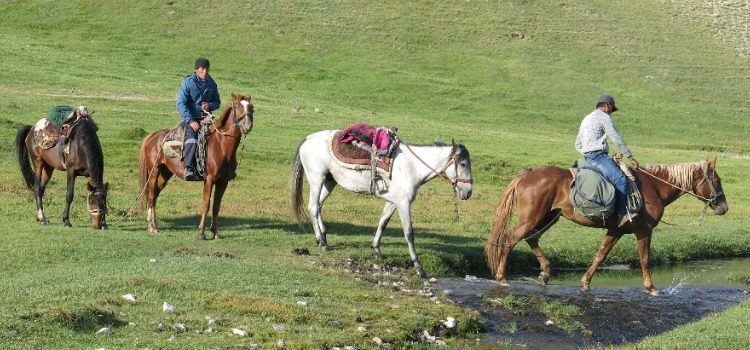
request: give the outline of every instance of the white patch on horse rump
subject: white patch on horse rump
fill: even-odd
[[[37,130],[41,130],[45,128],[50,122],[45,118],[42,118],[35,124],[34,129]]]

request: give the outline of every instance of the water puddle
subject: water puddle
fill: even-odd
[[[670,330],[680,325],[698,320],[712,313],[719,312],[750,298],[746,281],[750,275],[750,258],[714,261],[702,261],[652,269],[652,279],[661,293],[654,297],[643,292],[640,269],[617,267],[598,271],[592,281],[592,290],[587,293],[580,293],[580,279],[585,271],[554,271],[549,286],[542,286],[536,279],[520,278],[511,281],[511,287],[501,288],[494,281],[471,276],[461,279],[442,279],[436,289],[445,291],[451,300],[460,305],[480,312],[488,324],[488,332],[480,344],[480,348],[513,348],[513,344],[524,345],[531,349],[576,349],[591,346],[637,342],[643,338]],[[530,271],[529,276],[538,274]]]

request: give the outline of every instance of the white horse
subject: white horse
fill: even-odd
[[[423,146],[411,145],[399,142],[392,154],[391,180],[386,180],[386,189],[371,191],[371,173],[370,169],[356,170],[341,166],[332,157],[329,148],[336,130],[325,130],[308,135],[298,147],[289,182],[290,201],[293,213],[301,226],[304,213],[302,195],[302,169],[310,186],[308,202],[309,217],[315,232],[317,242],[321,249],[327,252],[330,248],[326,241],[326,229],[323,223],[321,209],[326,199],[337,184],[352,192],[373,194],[386,201],[372,244],[376,257],[382,258],[379,246],[382,233],[395,211],[398,210],[411,259],[417,274],[424,278],[426,274],[419,261],[414,246],[411,215],[411,205],[420,186],[435,177],[440,176],[451,184],[457,197],[463,200],[468,199],[472,192],[472,179],[470,155],[466,147],[461,144],[448,145],[443,143]]]

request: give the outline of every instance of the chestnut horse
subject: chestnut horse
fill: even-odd
[[[222,114],[218,120],[213,121],[215,129],[207,138],[207,151],[205,171],[203,178],[203,199],[199,229],[199,239],[205,240],[204,226],[206,217],[210,204],[211,194],[214,190],[214,200],[212,214],[211,230],[215,238],[222,238],[218,230],[218,216],[222,198],[230,180],[234,179],[237,166],[236,152],[242,138],[252,130],[253,124],[253,112],[254,108],[250,96],[236,95],[232,94],[231,104]],[[139,186],[142,198],[146,200],[148,229],[149,233],[158,233],[156,221],[156,199],[174,173],[183,179],[185,170],[180,158],[167,158],[162,150],[163,141],[171,129],[163,129],[146,136],[141,146],[139,168]]]
[[[22,126],[18,129],[15,142],[17,157],[24,180],[28,188],[34,192],[37,210],[37,221],[41,224],[49,224],[44,212],[43,202],[44,190],[55,169],[67,172],[67,183],[66,202],[62,216],[64,227],[72,227],[69,218],[70,206],[74,197],[74,188],[76,176],[88,176],[87,188],[89,192],[87,200],[89,213],[92,219],[92,227],[96,229],[107,229],[105,217],[107,213],[107,185],[103,182],[104,160],[102,149],[97,134],[98,127],[87,114],[76,115],[76,120],[70,126],[70,131],[67,156],[61,159],[60,147],[66,147],[59,143],[52,148],[44,149],[35,143],[32,131],[33,127],[29,125]],[[73,113],[83,113],[84,109],[79,108]]]
[[[651,280],[648,265],[652,232],[662,217],[665,207],[687,192],[700,199],[718,215],[726,214],[728,207],[719,176],[715,169],[716,161],[706,161],[691,163],[652,166],[634,171],[643,200],[643,206],[637,217],[630,223],[617,227],[616,219],[605,223],[587,218],[575,211],[568,199],[573,175],[569,170],[555,167],[543,167],[529,171],[514,178],[505,190],[497,207],[485,251],[489,266],[499,284],[507,287],[505,271],[508,257],[512,249],[520,240],[525,239],[537,257],[541,269],[540,278],[545,285],[550,277],[550,262],[544,255],[539,245],[539,237],[562,216],[580,225],[607,229],[607,233],[596,254],[593,262],[582,278],[582,291],[590,290],[590,282],[596,270],[623,234],[632,233],[636,236],[643,278],[643,285],[649,294],[659,294]],[[509,229],[514,207],[518,206],[518,219],[514,229]]]

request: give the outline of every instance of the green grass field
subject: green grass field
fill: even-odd
[[[716,28],[706,13],[663,1],[597,1],[419,2],[260,1],[206,5],[194,0],[130,2],[2,1],[3,24],[0,28],[0,120],[1,232],[5,242],[0,247],[0,347],[24,349],[91,349],[196,348],[219,349],[274,348],[281,339],[287,348],[375,347],[374,336],[398,348],[428,348],[419,337],[423,330],[442,335],[451,347],[481,336],[479,316],[439,299],[440,304],[421,294],[423,281],[413,276],[399,220],[393,220],[382,241],[386,261],[375,261],[369,247],[383,203],[373,198],[336,190],[324,210],[332,251],[324,254],[315,246],[313,233],[299,231],[288,210],[286,186],[296,146],[307,134],[359,122],[398,127],[400,138],[412,144],[454,139],[467,145],[473,159],[474,193],[470,200],[458,203],[460,218],[455,222],[451,188],[439,180],[422,187],[413,209],[417,252],[430,276],[488,275],[483,250],[493,211],[505,184],[521,171],[545,165],[568,166],[578,157],[573,145],[580,119],[592,110],[597,95],[613,93],[621,110],[614,116],[619,130],[641,163],[684,163],[715,157],[731,210],[723,217],[708,215],[702,226],[691,225],[703,203],[687,196],[668,207],[664,221],[654,234],[651,263],[664,264],[706,258],[750,256],[750,233],[747,222],[750,181],[745,174],[750,156],[747,116],[750,111],[750,64],[726,26]],[[222,241],[196,241],[201,185],[174,179],[158,201],[161,234],[148,235],[144,212],[132,210],[139,192],[137,181],[138,152],[143,135],[178,123],[174,100],[182,77],[191,73],[195,57],[208,56],[225,105],[231,93],[251,93],[255,104],[255,125],[239,157],[238,177],[228,188],[221,214]],[[77,181],[71,229],[61,227],[66,176],[55,172],[44,199],[50,226],[36,225],[33,197],[21,181],[13,143],[17,126],[36,123],[55,104],[86,105],[94,112],[106,159],[105,180],[109,182],[110,230],[92,231],[86,210],[84,179]],[[745,305],[645,342],[642,348],[680,348],[690,343],[689,333],[700,330],[714,347],[738,348],[749,336],[734,324],[749,315]],[[555,267],[589,265],[604,232],[560,221],[540,242]],[[635,263],[638,257],[633,237],[624,237],[604,263]],[[530,249],[519,243],[511,259],[512,270],[522,272],[537,266]],[[442,334],[441,321],[450,316],[460,320],[456,334]],[[164,300],[177,306],[177,313],[161,312]],[[295,256],[291,249],[309,247],[311,256]],[[407,273],[386,274],[382,267],[405,269]],[[248,331],[245,337],[230,335],[237,326]],[[748,22],[747,8],[733,18]],[[129,292],[137,296],[134,303],[120,298]]]

